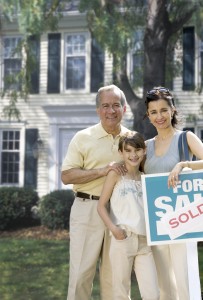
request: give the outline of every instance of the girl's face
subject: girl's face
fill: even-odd
[[[159,100],[154,101],[150,101],[148,104],[148,115],[149,119],[153,126],[155,126],[156,129],[163,129],[167,128],[171,126],[171,122],[174,111],[174,108],[170,106],[169,105],[166,100],[159,99]]]
[[[146,152],[146,150],[142,148],[135,148],[132,146],[128,144],[124,145],[123,148],[122,153],[120,150],[120,153],[124,161],[126,166],[133,166],[133,167],[137,166],[139,167],[141,162],[142,162],[144,156]]]

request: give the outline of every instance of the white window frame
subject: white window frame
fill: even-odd
[[[20,155],[19,166],[19,181],[17,184],[13,183],[1,183],[2,180],[1,175],[1,168],[0,171],[0,186],[12,186],[23,187],[24,185],[24,169],[25,145],[25,124],[23,123],[12,123],[4,122],[0,124],[0,166],[2,166],[1,158],[2,148],[2,132],[5,131],[19,131],[20,133],[20,146],[19,151]]]
[[[63,89],[64,93],[69,93],[67,94],[76,93],[89,93],[90,91],[90,45],[90,36],[89,32],[73,32],[67,33],[67,31],[64,35],[63,43],[64,43],[63,47],[61,47],[63,50],[62,57],[65,58],[61,60],[63,64],[61,67],[61,70],[64,70],[63,77]],[[85,58],[85,77],[84,88],[74,89],[75,88],[66,89],[66,56],[67,58],[66,51],[66,41],[68,36],[73,36],[76,35],[83,35],[85,39],[85,49],[84,53],[78,53],[74,56],[82,55],[81,56]]]

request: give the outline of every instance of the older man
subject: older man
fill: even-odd
[[[62,180],[64,184],[73,184],[76,197],[71,210],[70,221],[70,268],[69,277],[68,300],[89,300],[91,297],[92,285],[96,269],[98,259],[100,259],[100,287],[102,300],[112,300],[111,277],[111,269],[109,259],[109,235],[103,222],[100,218],[97,212],[97,204],[105,178],[109,171],[112,169],[123,175],[126,171],[123,166],[119,163],[120,159],[118,151],[118,141],[121,134],[129,130],[121,125],[122,118],[126,110],[126,99],[124,94],[116,85],[109,85],[99,89],[96,98],[96,108],[100,121],[98,124],[77,132],[70,143],[67,153],[62,166]]]

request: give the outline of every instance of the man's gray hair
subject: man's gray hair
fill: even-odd
[[[120,88],[113,84],[111,85],[105,86],[100,88],[97,93],[96,98],[96,107],[98,108],[100,104],[100,97],[102,93],[102,92],[107,91],[114,91],[114,93],[120,95],[120,101],[123,108],[126,104],[127,103],[126,98],[124,93]]]

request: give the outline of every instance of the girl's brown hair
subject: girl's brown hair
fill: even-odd
[[[130,131],[121,136],[119,142],[118,146],[118,150],[120,150],[122,152],[126,145],[129,145],[135,148],[140,148],[145,149],[146,147],[144,139],[140,133],[134,131]]]

